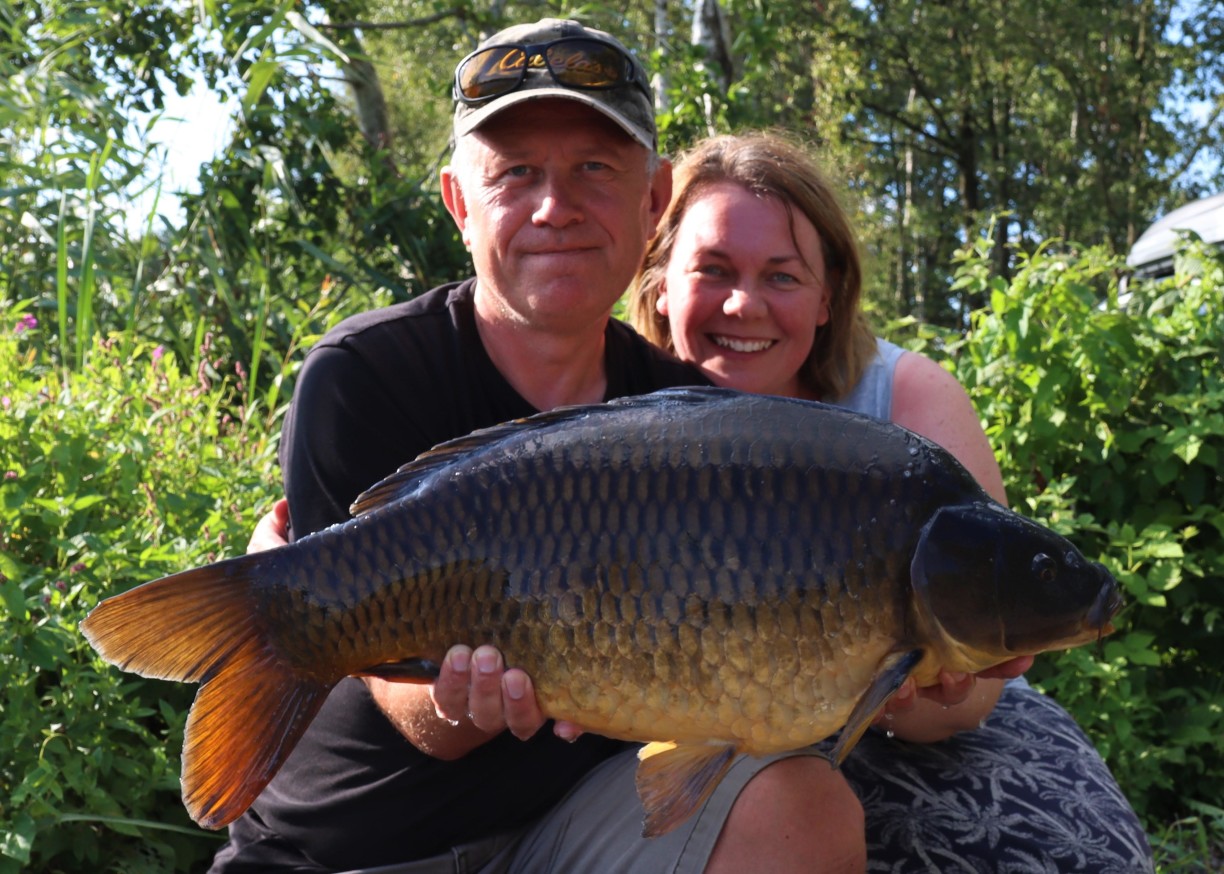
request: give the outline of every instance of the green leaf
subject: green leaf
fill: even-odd
[[[1203,438],[1197,435],[1189,437],[1174,448],[1174,453],[1186,463],[1188,464],[1194,461],[1198,456],[1203,444]]]
[[[1154,558],[1183,558],[1185,554],[1182,545],[1178,543],[1165,541],[1146,545],[1143,549],[1143,553],[1147,556]]]
[[[315,28],[299,13],[295,11],[288,11],[285,16],[288,23],[311,41],[325,48],[341,62],[347,65],[351,63],[349,56],[330,40],[325,37]]]
[[[3,599],[9,617],[21,621],[28,619],[29,614],[25,594],[21,586],[11,579],[7,579],[0,586],[0,595]]]
[[[24,813],[18,813],[13,818],[9,827],[0,837],[0,853],[23,864],[28,864],[31,860],[31,851],[33,846],[36,827],[34,820],[28,815]]]
[[[280,61],[270,60],[259,60],[252,64],[247,73],[247,89],[242,99],[241,104],[243,114],[248,116],[252,114],[256,105],[273,79],[281,69]]]

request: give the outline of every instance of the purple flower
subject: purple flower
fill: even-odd
[[[36,317],[32,314],[27,313],[21,317],[14,328],[14,333],[20,334],[27,330],[31,330],[37,327],[38,321]]]
[[[152,350],[151,357],[153,363],[155,364],[160,361],[165,353],[164,346],[158,345]]]
[[[78,562],[71,566],[71,571],[74,573],[79,573],[84,571],[87,569],[87,565],[83,563]]]
[[[20,476],[16,471],[12,470],[5,471],[4,478],[6,480],[11,480],[16,479]]]

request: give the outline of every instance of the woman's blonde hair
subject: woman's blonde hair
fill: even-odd
[[[675,352],[667,317],[658,313],[657,303],[664,286],[668,262],[684,212],[708,187],[729,181],[759,195],[774,197],[787,209],[794,240],[794,213],[796,209],[812,223],[822,241],[830,314],[828,322],[816,329],[812,350],[800,370],[800,381],[820,399],[832,402],[841,398],[855,386],[876,351],[875,338],[861,310],[862,270],[857,242],[848,218],[832,186],[807,151],[781,133],[755,132],[708,138],[680,156],[675,169],[674,195],[650,244],[628,300],[628,317],[639,333],[661,347]]]

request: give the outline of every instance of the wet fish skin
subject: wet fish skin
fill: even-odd
[[[144,675],[203,683],[189,719],[184,754],[184,800],[196,821],[216,828],[239,816],[271,778],[336,681],[354,673],[427,683],[452,643],[492,644],[531,676],[544,713],[602,734],[650,743],[638,772],[649,835],[671,829],[702,802],[737,752],[761,754],[806,746],[846,726],[837,755],[844,756],[895,688],[909,676],[930,683],[941,669],[977,671],[1017,655],[1088,641],[1106,632],[1117,603],[1116,583],[1063,539],[994,504],[950,454],[901,428],[820,405],[705,388],[548,413],[444,444],[370,490],[354,504],[355,519],[276,551],[243,557],[159,580],[100,604],[82,628],[105,658]],[[1037,553],[1052,561],[1065,586],[1033,586]],[[999,568],[994,557],[1003,547],[1029,560]],[[1002,603],[1024,626],[1011,634]],[[973,527],[973,542],[961,543],[961,525]]]

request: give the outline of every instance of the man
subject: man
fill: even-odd
[[[441,177],[444,201],[472,252],[476,278],[437,289],[415,300],[346,320],[307,356],[284,428],[281,457],[294,539],[345,519],[356,495],[416,454],[446,439],[541,410],[705,381],[698,372],[656,350],[609,314],[630,280],[670,195],[670,166],[658,158],[651,97],[643,67],[613,37],[569,21],[546,20],[501,31],[460,63],[456,71],[455,155]],[[348,678],[338,686],[277,777],[239,821],[214,862],[213,871],[606,871],[858,871],[865,867],[862,809],[843,778],[820,759],[805,755],[739,762],[700,813],[669,835],[649,840],[639,837],[641,810],[633,789],[634,752],[618,742],[578,733],[572,725],[546,729],[527,675],[505,668],[496,649],[456,646],[432,687]],[[553,808],[574,788],[594,801]]]

